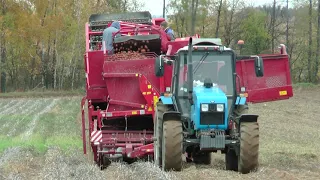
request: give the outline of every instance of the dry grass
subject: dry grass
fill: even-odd
[[[68,151],[63,151],[58,148],[50,148],[43,154],[39,154],[37,150],[30,148],[15,147],[12,149],[8,149],[0,155],[0,179],[105,179],[114,179],[131,180],[135,179],[176,180],[181,179],[185,180],[204,179],[268,179],[272,180],[281,179],[320,179],[320,156],[318,139],[320,134],[318,128],[320,125],[319,117],[320,91],[316,89],[296,89],[294,98],[287,100],[275,102],[250,105],[250,112],[259,114],[260,132],[260,168],[255,172],[245,175],[224,170],[224,156],[220,154],[214,154],[211,166],[197,166],[193,164],[185,164],[182,172],[163,172],[152,164],[145,162],[138,162],[130,165],[118,163],[113,163],[108,169],[101,171],[96,167],[88,164],[80,149],[71,149]],[[63,104],[61,103],[54,107],[54,109],[62,110]],[[63,120],[54,126],[63,125]],[[56,130],[62,131],[59,127],[55,127]],[[74,124],[78,124],[75,117]],[[44,121],[49,123],[49,119]],[[54,131],[50,134],[56,134]]]

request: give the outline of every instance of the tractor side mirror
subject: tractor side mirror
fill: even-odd
[[[164,60],[160,57],[162,56],[158,57],[155,59],[155,75],[158,77],[162,77],[164,74]]]
[[[256,56],[255,59],[255,69],[256,77],[263,77],[264,75],[264,71],[263,60],[260,56]]]

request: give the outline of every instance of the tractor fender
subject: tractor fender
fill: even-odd
[[[239,124],[241,124],[243,122],[257,122],[259,115],[251,114],[242,114],[239,119]]]
[[[181,114],[180,112],[172,111],[167,111],[169,112],[165,112],[163,115],[163,121],[165,121],[172,120],[181,121]]]

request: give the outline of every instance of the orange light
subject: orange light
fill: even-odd
[[[195,51],[196,50],[199,48],[196,46],[193,47]]]
[[[237,44],[239,45],[243,45],[244,43],[244,41],[243,40],[239,40]]]

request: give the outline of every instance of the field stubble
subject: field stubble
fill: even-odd
[[[119,163],[113,163],[108,169],[101,171],[96,167],[88,163],[82,153],[81,135],[80,126],[78,122],[80,105],[80,98],[76,97],[66,98],[57,97],[44,99],[0,99],[0,179],[124,179],[155,179],[160,180],[169,179],[176,180],[181,179],[185,180],[198,179],[227,179],[231,178],[246,179],[320,179],[320,146],[318,142],[320,121],[318,121],[319,114],[320,92],[315,89],[296,89],[294,98],[288,100],[250,105],[250,112],[259,114],[260,130],[260,168],[255,172],[245,175],[224,170],[224,156],[220,154],[213,154],[213,160],[210,166],[188,164],[184,164],[183,172],[164,172],[147,162],[138,162],[130,165]]]

